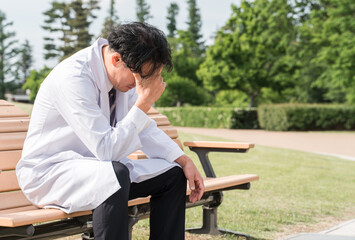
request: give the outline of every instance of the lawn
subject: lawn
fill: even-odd
[[[313,231],[320,231],[337,224],[341,221],[353,218],[355,214],[355,204],[354,200],[355,192],[355,162],[343,160],[336,158],[315,154],[269,147],[257,146],[246,154],[230,153],[211,153],[210,158],[217,176],[248,173],[255,173],[260,176],[260,180],[252,183],[250,191],[232,191],[224,193],[224,202],[219,208],[219,227],[249,233],[254,239],[275,239],[300,232]],[[201,225],[201,208],[187,209],[186,227],[197,227]],[[134,234],[134,239],[148,239],[148,221],[142,221],[137,224]],[[226,140],[186,133],[180,132],[181,141],[196,140]],[[237,239],[236,237],[228,236],[217,237],[188,235],[187,239]],[[196,163],[202,169],[194,153],[185,148],[186,153],[193,158]]]
[[[252,183],[249,191],[242,190],[226,192],[224,196],[224,202],[219,208],[219,227],[247,233],[256,239],[275,239],[299,232],[320,231],[337,224],[341,221],[348,220],[355,216],[355,204],[354,200],[355,192],[355,162],[343,160],[334,157],[291,150],[260,146],[256,147],[245,154],[233,153],[211,153],[210,158],[217,176],[222,176],[234,174],[254,173],[260,175],[260,180]],[[200,207],[187,210],[186,227],[200,227],[202,219]],[[149,233],[147,220],[142,220],[134,228],[133,239],[147,240]],[[181,141],[198,140],[227,140],[180,132]],[[236,237],[228,236],[215,237],[203,235],[198,236],[187,234],[187,239],[237,239]],[[195,154],[186,149],[186,153],[191,156],[201,170],[202,169]],[[25,111],[30,112],[30,105],[19,105],[19,107],[25,107]],[[70,239],[80,239],[78,236]]]

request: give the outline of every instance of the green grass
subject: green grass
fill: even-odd
[[[256,239],[275,239],[279,236],[287,235],[291,232],[304,231],[304,226],[312,226],[331,219],[352,218],[355,214],[355,162],[343,160],[333,157],[297,151],[267,147],[257,146],[246,154],[234,153],[211,153],[210,158],[217,176],[225,176],[233,174],[255,173],[259,175],[260,180],[251,184],[251,189],[247,191],[241,190],[228,191],[224,193],[224,201],[219,208],[218,217],[219,227],[247,233]],[[201,207],[187,209],[186,227],[201,227],[202,220]],[[139,240],[148,239],[149,233],[149,225],[148,220],[142,220],[134,227],[133,238]],[[227,140],[221,139],[180,132],[180,141],[199,140]],[[187,239],[218,239],[225,240],[238,238],[226,235],[220,237],[187,235]],[[195,154],[185,147],[185,152],[191,157],[202,172],[202,168]],[[15,104],[29,113],[31,112],[31,104]]]
[[[260,180],[251,184],[251,189],[247,191],[239,190],[225,192],[224,201],[219,208],[218,217],[219,227],[247,233],[257,239],[274,239],[278,236],[286,234],[294,229],[318,223],[330,218],[340,219],[355,213],[355,204],[354,200],[355,192],[355,162],[347,161],[332,157],[310,153],[267,147],[257,146],[246,154],[232,153],[210,153],[210,159],[218,177],[235,174],[254,173],[259,175]],[[197,227],[201,225],[201,208],[187,209],[186,227]],[[148,221],[141,221],[136,228],[134,239],[148,239]],[[181,141],[196,140],[226,140],[180,132]],[[192,236],[188,239],[238,239],[231,236],[196,238]],[[194,153],[186,149],[184,151],[191,157],[202,171],[198,160]]]

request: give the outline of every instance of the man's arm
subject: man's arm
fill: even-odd
[[[180,155],[174,160],[181,166],[188,181],[191,192],[189,199],[193,203],[201,199],[205,189],[202,177],[201,176],[192,160],[187,156],[185,154],[181,155],[183,153],[175,143],[160,130],[156,126],[150,126],[150,128],[146,132],[142,134],[149,138],[153,140],[150,144],[154,147],[154,139],[158,139],[156,140],[155,145],[161,146],[161,152],[167,152],[171,158],[171,154],[178,154]],[[162,70],[160,70],[158,75],[154,75],[150,78],[145,80],[145,85],[140,78],[139,74],[134,74],[136,81],[136,89],[138,96],[138,98],[135,104],[136,106],[146,113],[147,113],[155,101],[158,100],[161,95],[165,89],[166,85],[162,78],[160,74]],[[164,144],[158,140],[165,140],[167,144]],[[143,144],[144,140],[144,136],[140,136]],[[161,138],[154,136],[161,134]],[[148,131],[152,131],[151,135]],[[174,149],[170,150],[169,147]]]

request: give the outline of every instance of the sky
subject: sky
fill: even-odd
[[[52,68],[57,61],[46,61],[43,57],[44,52],[43,47],[44,43],[43,38],[48,33],[41,28],[44,23],[45,16],[42,13],[50,8],[51,0],[0,0],[0,10],[5,13],[8,21],[12,21],[14,25],[7,29],[16,32],[16,39],[22,44],[27,38],[33,48],[33,57],[34,61],[33,68],[38,69],[42,68],[45,64]],[[231,3],[239,5],[240,0],[197,0],[197,4],[200,9],[202,24],[202,31],[203,37],[207,45],[213,44],[213,37],[217,29],[223,26],[231,15]],[[187,29],[186,23],[188,15],[186,0],[145,0],[150,6],[150,14],[154,17],[147,22],[168,33],[166,28],[167,22],[166,18],[167,12],[167,8],[171,2],[176,2],[179,6],[180,10],[177,19],[177,29]],[[136,0],[116,0],[115,4],[115,8],[121,22],[136,21]],[[100,5],[101,9],[95,13],[99,16],[93,23],[90,28],[90,33],[96,35],[100,35],[104,20],[108,15],[110,0],[101,0]]]

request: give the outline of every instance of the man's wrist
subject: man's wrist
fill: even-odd
[[[183,155],[181,156],[175,160],[181,167],[184,167],[190,159],[191,158],[187,157],[187,155]]]
[[[146,101],[141,101],[143,100],[138,99],[135,104],[138,108],[139,108],[144,112],[147,114],[152,105],[152,104],[147,103]]]

